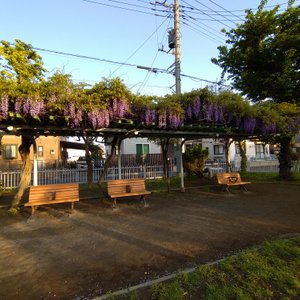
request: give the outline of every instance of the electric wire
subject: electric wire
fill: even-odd
[[[158,31],[168,19],[169,17],[168,15],[163,21],[156,29],[136,50],[123,62],[126,63],[141,49],[153,36],[153,35],[157,33]],[[110,78],[111,77],[124,65],[120,65],[110,74]]]
[[[155,73],[162,73],[171,75],[175,75],[172,72],[165,69],[157,68],[153,68],[145,67],[140,65],[127,63],[119,62],[107,59],[100,58],[83,55],[69,53],[56,50],[52,50],[38,47],[31,46],[34,50],[39,51],[46,52],[59,55],[68,56],[77,58],[98,61],[105,63],[116,64],[121,64],[125,66],[148,70]],[[194,76],[185,74],[180,74],[187,78],[195,79],[195,80],[207,82],[216,84],[220,84],[217,82],[213,81],[211,81]],[[12,45],[16,45],[13,42]]]
[[[165,12],[165,10],[162,10],[153,8],[140,5],[129,3],[117,0],[106,0],[106,1],[119,4],[124,5],[140,8],[156,11],[163,12]]]
[[[148,72],[142,84],[139,88],[137,92],[138,94],[146,85],[146,84],[150,78],[150,74],[151,76],[150,72]],[[158,49],[154,58],[150,67],[150,70],[153,66],[153,65],[157,58],[159,51],[159,49]],[[167,31],[166,30],[162,38],[162,42],[165,39]],[[169,19],[169,23],[170,25],[170,21]]]
[[[241,21],[243,21],[245,20],[241,18],[235,14],[223,7],[217,3],[211,0],[208,0],[218,7],[224,10],[229,13],[233,16],[237,18]]]
[[[217,12],[218,11],[216,11],[212,9],[208,6],[204,4],[197,0],[194,0],[194,1],[210,10],[224,18],[228,21],[234,24],[235,24],[235,22],[231,20],[222,14]],[[222,23],[223,25],[229,27],[227,24],[223,23]]]
[[[209,35],[205,32],[202,31],[197,28],[196,28],[193,26],[183,21],[182,24],[186,26],[191,28],[200,34],[207,37],[208,38],[212,40],[218,44],[224,44],[224,42],[217,39]]]
[[[135,9],[128,8],[115,5],[113,5],[102,3],[96,1],[90,0],[83,0],[81,1],[93,4],[105,6],[107,7],[116,8],[132,12],[135,12],[144,14],[157,16],[161,17],[165,17],[165,15],[160,14],[156,13],[148,12]]]
[[[220,39],[224,39],[224,37],[221,33],[210,26],[206,25],[206,24],[199,21],[185,13],[185,14],[182,15],[182,19],[188,22],[190,22],[185,25],[189,25],[189,23],[191,23],[195,26],[196,26],[201,29],[205,30],[206,34],[205,32],[206,35],[210,34],[209,36],[213,35],[217,40],[218,38],[218,42],[224,43],[224,41],[220,41]],[[208,28],[203,28],[206,27]]]

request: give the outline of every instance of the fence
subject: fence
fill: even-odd
[[[38,185],[52,184],[69,183],[87,183],[87,169],[46,169],[44,170],[38,170]],[[162,178],[163,174],[163,166],[159,165],[153,166],[142,165],[138,167],[121,167],[121,179],[138,178],[153,179],[158,178]],[[16,188],[20,180],[21,174],[21,170],[15,170],[11,171],[4,171],[0,172],[0,182],[3,189],[7,189]],[[109,167],[104,177],[104,181],[110,180],[114,180],[119,178],[119,171],[117,167]],[[99,178],[103,171],[103,168],[93,168],[93,182],[98,182]],[[174,165],[169,165],[169,172],[170,176],[175,176]],[[32,176],[33,179],[33,173]]]
[[[87,169],[47,169],[45,170],[39,170],[38,175],[38,185],[64,183],[87,183]],[[121,179],[137,178],[154,179],[163,177],[163,165],[140,165],[142,166],[122,167],[121,170]],[[20,170],[15,170],[11,171],[0,171],[0,182],[3,189],[7,189],[16,188],[20,180],[21,172]],[[250,172],[278,172],[279,170],[278,164],[268,165],[253,165],[249,161],[248,170]],[[209,172],[211,177],[216,173],[226,171],[226,165],[223,161],[217,163],[207,163],[205,166]],[[119,177],[119,171],[117,167],[110,167],[104,177],[104,181],[118,179]],[[93,182],[98,182],[100,175],[103,171],[103,168],[93,168]],[[176,176],[177,174],[175,164],[170,164],[170,176]],[[293,172],[300,172],[300,162],[298,161],[292,168]],[[233,171],[241,171],[237,167],[233,166]]]

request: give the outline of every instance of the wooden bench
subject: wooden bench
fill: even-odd
[[[70,202],[72,211],[74,208],[74,202],[79,201],[79,183],[72,183],[68,184],[57,184],[47,185],[31,186],[29,192],[29,198],[28,202],[23,205],[28,206],[32,208],[32,214],[34,214],[35,208],[41,205],[45,205],[61,203]]]
[[[117,198],[129,197],[134,196],[141,196],[140,198],[141,200],[144,204],[144,206],[147,206],[145,196],[151,194],[151,192],[147,191],[145,187],[145,180],[141,178],[133,178],[135,179],[114,180],[108,181],[107,184],[107,188],[109,197],[113,199],[113,203],[112,207],[117,209],[117,201],[116,203]]]
[[[237,172],[232,172],[228,173],[224,172],[222,173],[216,173],[215,176],[216,182],[217,184],[222,186],[223,189],[229,192],[229,187],[234,186],[238,186],[239,188],[243,188],[247,192],[246,185],[252,183],[247,181],[242,181],[239,173]]]

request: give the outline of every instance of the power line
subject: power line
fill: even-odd
[[[75,54],[54,50],[47,49],[43,48],[35,47],[32,46],[33,49],[39,51],[57,54],[60,55],[73,57],[83,59],[98,61],[106,63],[124,65],[124,66],[133,67],[140,69],[146,70],[155,73],[162,73],[171,75],[175,76],[173,72],[166,69],[156,68],[143,66],[141,65],[126,63],[116,61],[100,58],[83,55]],[[194,76],[185,74],[181,74],[181,76],[195,80],[202,81],[214,84],[217,84],[225,86],[227,86],[216,81],[212,81],[204,79]],[[12,45],[16,45],[13,42]]]
[[[185,1],[183,0],[181,1],[188,5],[192,7],[194,9],[198,11],[203,12],[203,14],[207,15],[208,17],[218,22],[227,27],[229,27],[228,25],[219,20],[218,20],[214,17],[208,14],[202,10],[194,6],[192,6],[188,3]],[[196,1],[198,0],[194,0]]]
[[[144,14],[157,16],[161,17],[165,17],[165,15],[149,12],[142,11],[137,9],[128,8],[115,5],[113,5],[102,3],[96,1],[90,0],[82,0],[82,1],[98,5],[114,8],[116,8],[128,11],[140,13]],[[165,12],[167,12],[166,10]]]
[[[38,51],[40,51],[52,53],[60,55],[68,56],[82,59],[86,59],[91,60],[103,62],[105,63],[116,64],[133,67],[137,67],[137,65],[133,64],[115,61],[106,59],[88,56],[84,55],[76,54],[65,52],[54,50],[47,49],[35,47],[31,47],[34,49]],[[15,44],[13,43],[12,43],[13,45]]]
[[[141,49],[152,37],[162,26],[166,21],[169,17],[168,15],[164,21],[163,19],[163,21],[149,37],[134,51],[124,62],[125,63],[126,63]],[[110,75],[110,77],[112,77],[114,73],[118,71],[123,65],[121,65],[115,69]]]
[[[233,12],[246,12],[244,11],[249,9],[252,10],[257,10],[257,8],[245,8],[243,9],[235,9],[230,11]],[[279,3],[275,5],[268,5],[264,7],[266,8],[273,8],[279,5],[279,6],[284,5],[290,3],[288,2],[282,2],[284,3]],[[190,6],[187,6],[181,5],[182,8],[186,8],[191,9],[193,10],[194,8]],[[216,12],[220,13],[224,13],[227,11],[225,10],[218,10]],[[203,9],[202,12],[207,12],[207,13],[211,12],[211,10],[207,10]],[[300,1],[298,0],[294,1],[296,2]],[[183,2],[187,3],[184,1],[183,1]],[[188,2],[187,5],[189,5]]]
[[[217,3],[211,0],[208,0],[217,6],[218,7],[224,10],[229,13],[235,17],[236,17],[242,21],[244,21],[244,20],[235,14],[231,12]]]
[[[182,16],[183,19],[193,24],[201,29],[202,29],[206,31],[206,36],[209,33],[219,39],[224,37],[219,31],[194,18],[194,17],[189,16],[187,13],[184,13]],[[204,26],[208,28],[208,29],[202,27]],[[185,25],[190,25],[188,24],[187,24]],[[193,22],[194,21],[196,22]]]
[[[235,22],[234,22],[228,18],[223,15],[224,14],[219,13],[216,11],[212,9],[208,6],[204,4],[197,0],[194,1],[201,5],[207,8],[215,13],[216,13],[227,20],[227,21],[231,22],[235,24]],[[229,27],[227,24],[223,23],[222,23],[223,25]]]
[[[217,39],[211,36],[205,32],[204,32],[185,22],[182,22],[183,24],[184,25],[191,28],[196,31],[202,35],[203,35],[212,40],[218,43],[219,44],[223,44],[224,42]],[[196,26],[198,26],[198,24],[193,24]]]

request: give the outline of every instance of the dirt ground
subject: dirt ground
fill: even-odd
[[[186,268],[227,256],[239,250],[259,244],[266,239],[275,238],[285,234],[300,233],[300,184],[265,183],[263,184],[251,184],[248,192],[237,191],[232,195],[198,188],[188,189],[184,194],[174,190],[170,193],[154,193],[148,197],[149,207],[144,208],[137,198],[120,200],[118,212],[113,212],[108,201],[96,199],[79,201],[75,206],[75,213],[69,214],[69,205],[41,206],[32,218],[26,210],[20,215],[14,217],[8,216],[4,213],[5,208],[0,209],[0,299],[90,299],[109,291],[113,291]]]

